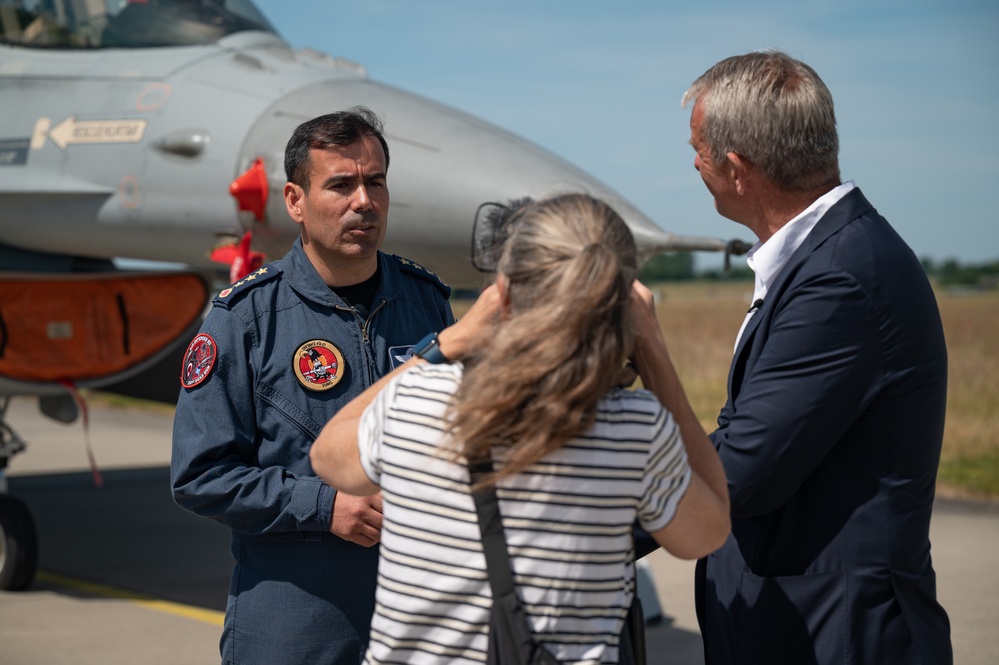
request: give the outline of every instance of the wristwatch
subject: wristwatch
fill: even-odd
[[[432,332],[414,345],[414,355],[422,358],[432,364],[438,364],[449,363],[449,360],[442,352],[439,345],[438,333]]]

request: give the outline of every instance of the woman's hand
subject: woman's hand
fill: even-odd
[[[650,356],[666,352],[665,342],[656,313],[655,299],[650,289],[639,281],[635,280],[632,285],[629,307],[630,324],[635,337],[635,346],[632,353],[632,362],[648,388],[649,385],[649,370],[652,363]]]
[[[441,352],[450,361],[458,361],[470,354],[486,335],[499,321],[503,304],[503,296],[501,290],[495,283],[484,290],[466,314],[454,324],[440,333],[438,337]]]

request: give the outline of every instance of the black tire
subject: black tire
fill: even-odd
[[[27,589],[34,580],[38,562],[38,548],[36,531],[33,520],[27,507],[22,501],[12,497],[0,495],[0,590],[19,591]]]

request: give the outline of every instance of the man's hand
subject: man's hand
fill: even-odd
[[[380,493],[364,497],[357,497],[338,491],[334,497],[333,512],[330,528],[330,532],[350,542],[366,547],[370,547],[380,542],[380,533],[382,526],[382,498]]]

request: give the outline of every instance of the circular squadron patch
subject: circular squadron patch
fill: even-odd
[[[185,353],[182,365],[181,383],[184,388],[193,388],[205,380],[212,370],[217,357],[217,346],[215,340],[209,335],[205,333],[200,333],[192,340]]]
[[[346,367],[343,355],[333,344],[324,340],[311,340],[301,345],[297,350],[293,359],[294,370],[299,381],[305,388],[315,391],[325,391],[336,385],[343,377]]]

